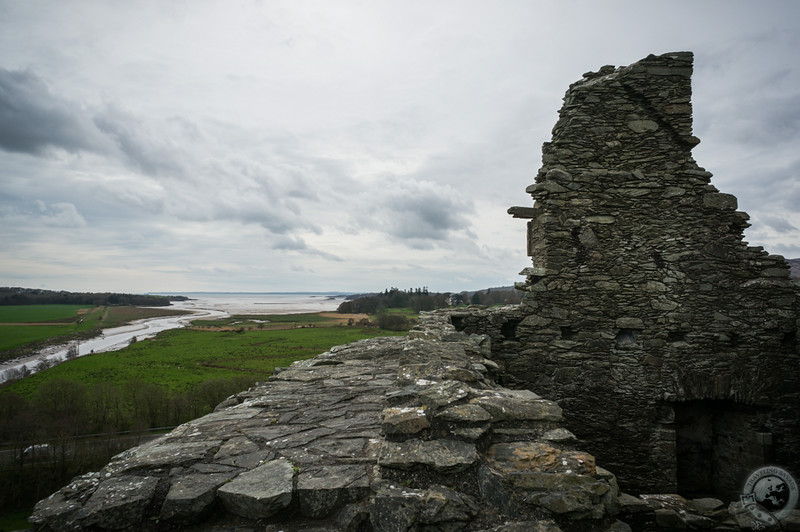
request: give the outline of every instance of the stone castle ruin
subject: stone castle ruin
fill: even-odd
[[[606,466],[617,472],[622,485],[640,491],[729,496],[740,492],[748,472],[766,462],[800,468],[800,374],[797,339],[799,297],[785,260],[741,241],[749,216],[737,210],[737,199],[709,184],[711,174],[696,164],[690,150],[700,141],[692,135],[691,79],[692,53],[682,52],[647,58],[626,68],[605,67],[569,87],[551,141],[543,147],[543,165],[529,191],[535,200],[533,208],[510,208],[514,216],[528,218],[528,249],[534,264],[523,272],[528,279],[518,287],[526,292],[521,318],[512,318],[503,326],[514,331],[495,349],[508,385],[532,388],[562,406],[569,427]]]
[[[216,411],[114,458],[102,471],[83,475],[38,504],[30,521],[40,530],[175,530],[517,531],[736,530],[760,526],[738,500],[748,473],[764,464],[776,464],[800,474],[800,354],[797,347],[798,295],[785,260],[742,242],[748,215],[736,211],[736,199],[709,185],[710,175],[692,160],[691,76],[692,53],[681,52],[649,57],[626,68],[604,67],[570,86],[534,184],[527,188],[535,200],[532,207],[511,207],[513,216],[528,219],[528,254],[534,259],[518,287],[526,293],[522,305],[487,309],[478,307],[424,313],[407,338],[372,339],[342,346],[287,369],[220,404]],[[782,520],[784,529],[800,530],[800,511]]]

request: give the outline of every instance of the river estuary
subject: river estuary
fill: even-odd
[[[160,332],[185,326],[193,320],[202,319],[217,319],[239,314],[247,315],[279,314],[334,311],[343,300],[343,296],[330,294],[288,293],[184,293],[190,300],[175,302],[168,308],[179,310],[187,310],[192,314],[138,320],[127,325],[113,328],[104,329],[102,335],[70,344],[49,347],[29,356],[0,363],[0,384],[24,374],[32,374],[41,369],[55,365],[66,360],[68,352],[72,345],[77,345],[78,356],[122,349],[130,344],[133,337],[138,341],[153,337]]]

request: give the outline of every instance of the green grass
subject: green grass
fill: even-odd
[[[312,357],[332,347],[365,338],[399,334],[378,329],[362,329],[354,327],[314,327],[282,330],[248,330],[244,332],[226,331],[222,332],[179,329],[162,332],[153,339],[137,342],[125,349],[78,358],[10,384],[5,390],[31,398],[42,384],[48,380],[65,379],[80,382],[90,387],[96,383],[106,382],[121,386],[126,382],[136,379],[163,387],[171,392],[185,391],[206,380],[239,376],[248,376],[258,380],[265,380],[277,366],[287,366],[296,360]]]
[[[98,307],[98,309],[106,309],[102,313],[102,323],[97,324],[104,328],[120,326],[135,320],[178,315],[187,315],[192,313],[188,311],[166,308],[154,308],[127,306],[113,306],[111,307]]]
[[[32,326],[14,325],[9,326],[0,326],[0,351],[4,351],[21,347],[27,344],[46,340],[53,337],[62,336],[75,332],[74,326],[65,325]]]
[[[21,305],[19,306],[0,306],[0,351],[15,349],[31,343],[40,342],[56,337],[65,336],[91,329],[96,326],[101,316],[101,312],[87,305]],[[87,311],[79,314],[80,310]]]
[[[225,318],[212,320],[193,320],[192,325],[196,327],[225,327],[266,328],[276,324],[294,324],[298,326],[305,325],[332,325],[338,323],[340,319],[321,315],[317,313],[302,313],[300,314],[270,315],[236,315]]]
[[[78,310],[92,308],[91,305],[69,305],[54,304],[50,305],[22,305],[0,306],[0,323],[23,323],[46,322],[60,321],[64,320],[73,322],[78,320]]]
[[[331,323],[339,321],[335,318],[324,316],[318,313],[301,313],[299,314],[274,315],[252,316],[252,318],[266,320],[273,323],[299,323],[303,324],[308,323]]]
[[[0,532],[7,532],[17,530],[28,530],[31,526],[27,519],[32,513],[32,509],[24,511],[4,514],[0,514]]]
[[[19,348],[31,344],[88,331],[96,327],[114,327],[138,319],[181,314],[188,312],[171,309],[156,309],[124,306],[116,307],[93,307],[85,305],[55,305],[34,305],[0,306],[0,352]]]
[[[410,319],[419,319],[419,314],[410,308],[404,307],[402,308],[389,308],[382,310],[387,314],[398,314],[403,315]],[[370,315],[371,320],[376,315]]]

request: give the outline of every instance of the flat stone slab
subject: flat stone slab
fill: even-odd
[[[240,475],[231,482],[224,485],[218,490],[218,494],[226,509],[232,513],[247,518],[254,519],[265,518],[273,515],[290,504],[292,497],[294,467],[288,460],[281,458],[267,463]]]
[[[127,527],[134,523],[142,521],[144,512],[156,489],[159,479],[154,477],[142,477],[126,475],[112,478],[101,484],[97,490],[78,514],[77,520],[83,526],[95,526],[111,529],[119,529]]]
[[[394,442],[384,441],[379,458],[379,465],[393,469],[412,469],[422,466],[441,473],[457,473],[465,470],[477,462],[479,457],[474,444],[455,440],[441,440],[423,441],[414,439],[401,442]]]
[[[173,467],[199,461],[208,453],[222,444],[222,440],[216,440],[193,442],[170,442],[162,437],[154,441],[126,451],[119,455],[103,469],[103,473],[118,475],[130,471],[141,469],[165,466]]]
[[[542,399],[536,399],[530,400],[519,397],[499,395],[490,395],[473,399],[469,402],[479,406],[491,415],[492,421],[547,421],[558,422],[562,420],[562,410],[556,403]]]

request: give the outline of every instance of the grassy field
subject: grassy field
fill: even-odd
[[[17,348],[31,343],[40,342],[51,338],[70,335],[89,330],[96,326],[102,316],[102,312],[89,306],[75,305],[25,305],[21,306],[0,306],[0,352]]]
[[[365,338],[400,334],[392,331],[334,326],[275,330],[213,331],[178,329],[163,332],[152,339],[135,343],[123,350],[96,354],[64,363],[11,384],[4,389],[26,397],[33,397],[37,389],[46,381],[62,379],[77,381],[89,386],[102,382],[118,385],[136,379],[163,387],[171,392],[185,391],[195,384],[212,379],[248,376],[256,380],[265,380],[277,366],[288,366],[293,361],[311,357],[332,347]]]
[[[56,321],[75,322],[80,314],[85,313],[92,306],[82,305],[66,305],[55,304],[51,305],[28,305],[0,306],[0,323],[54,322]]]
[[[238,315],[215,320],[192,320],[192,326],[196,328],[212,330],[229,329],[286,329],[288,324],[291,328],[306,326],[331,326],[346,322],[348,318],[332,313],[300,313],[298,314],[274,315]]]
[[[121,306],[117,307],[94,307],[83,305],[36,305],[0,306],[0,360],[3,352],[19,348],[29,344],[42,342],[57,338],[67,339],[75,334],[84,333],[95,328],[115,327],[137,319],[183,314],[187,312],[165,308],[149,308]]]

